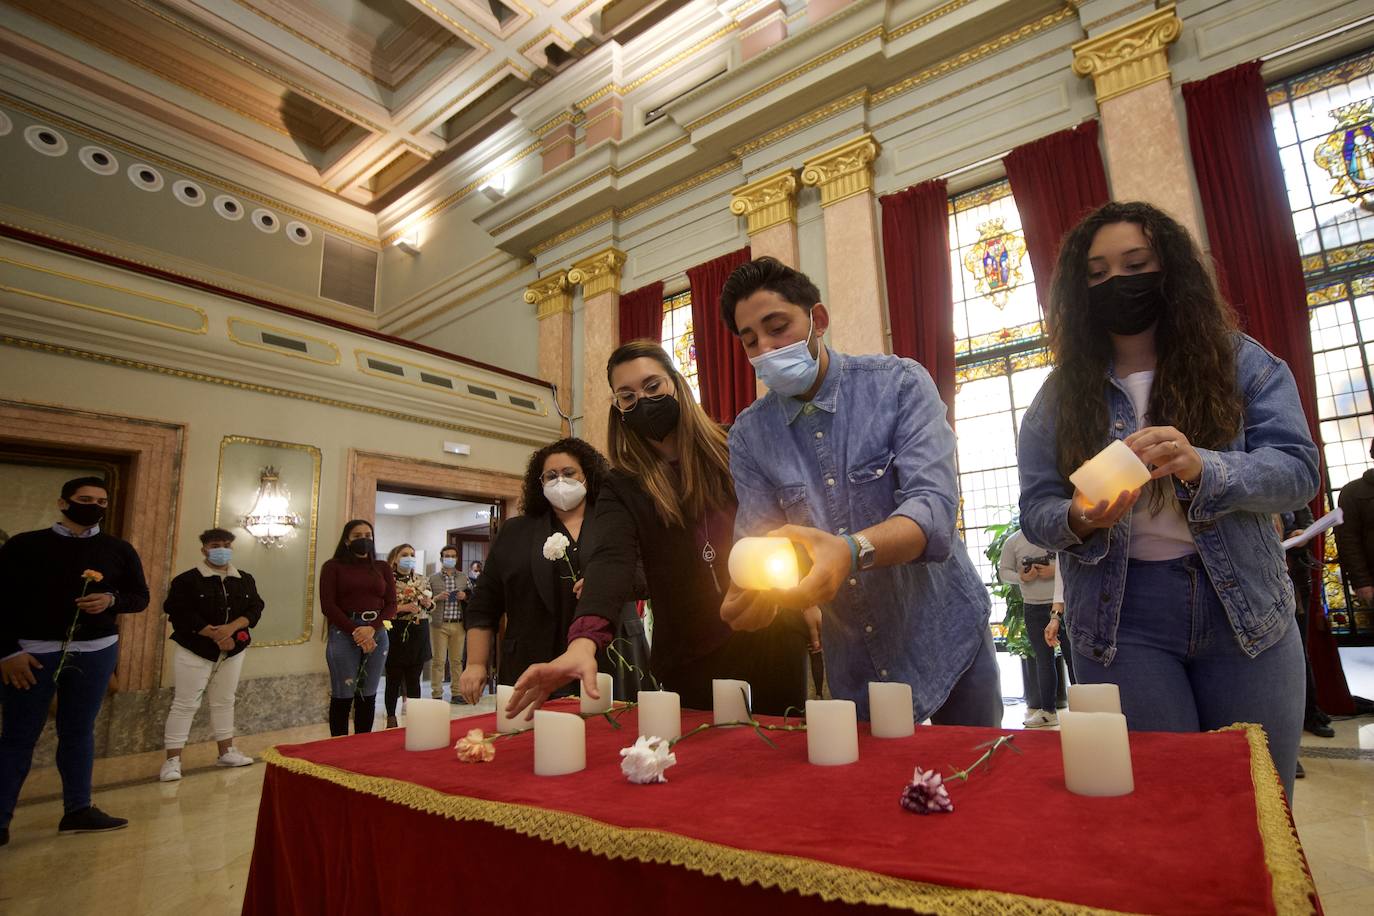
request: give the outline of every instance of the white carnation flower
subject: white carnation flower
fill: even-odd
[[[551,535],[544,543],[542,550],[543,556],[550,561],[556,561],[565,557],[570,542],[567,537],[560,532]]]
[[[676,757],[671,751],[667,740],[652,736],[640,736],[632,747],[623,748],[620,752],[622,758],[621,769],[631,783],[648,784],[667,781],[663,771],[676,763]]]

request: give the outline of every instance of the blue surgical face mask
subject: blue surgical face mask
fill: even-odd
[[[230,564],[232,557],[232,549],[227,547],[218,547],[216,548],[210,548],[207,552],[209,562],[213,565],[220,567],[226,566]]]
[[[813,320],[806,339],[749,359],[756,375],[770,390],[789,397],[796,397],[808,391],[815,383],[819,370],[819,358],[811,353],[810,347],[814,326]]]
[[[415,570],[417,566],[417,559],[413,556],[404,556],[397,559],[397,564],[399,568],[405,571],[410,572]]]
[[[446,569],[454,569],[457,565],[457,557],[445,557],[441,559],[442,566]]]

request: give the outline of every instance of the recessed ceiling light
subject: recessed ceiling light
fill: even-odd
[[[400,508],[399,503],[385,503],[383,508],[390,510],[396,510]]]

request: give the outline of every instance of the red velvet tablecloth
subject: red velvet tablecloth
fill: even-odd
[[[635,739],[635,711],[629,710],[617,731],[603,718],[587,720],[587,770],[561,778],[534,777],[532,732],[498,740],[493,763],[460,763],[451,749],[406,753],[402,729],[271,750],[243,912],[255,914],[439,912],[571,913],[643,910],[658,915],[673,913],[904,911],[929,912],[1311,913],[1319,909],[1315,892],[1260,730],[1252,725],[1208,734],[1131,734],[1136,791],[1126,797],[1097,799],[1072,795],[1064,788],[1059,739],[1055,732],[1016,732],[1019,755],[1003,750],[968,782],[950,783],[954,813],[919,816],[901,810],[898,800],[916,765],[948,772],[972,763],[1000,730],[922,726],[911,739],[878,740],[860,723],[860,762],[845,767],[809,766],[805,734],[770,732],[773,749],[747,728],[710,729],[677,745],[667,784],[631,785],[619,770],[619,750]],[[492,715],[453,722],[454,741],[472,727],[494,728]],[[684,732],[710,716],[686,712]]]

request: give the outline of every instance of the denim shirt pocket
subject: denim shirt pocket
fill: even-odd
[[[850,496],[858,511],[855,524],[860,524],[861,517],[866,525],[870,520],[886,518],[896,508],[895,495],[896,480],[893,472],[894,453],[885,449],[867,460],[856,462],[846,475],[852,490]]]
[[[789,524],[809,527],[813,526],[811,515],[806,499],[807,495],[807,488],[803,485],[790,485],[776,488],[775,495],[779,506]]]

